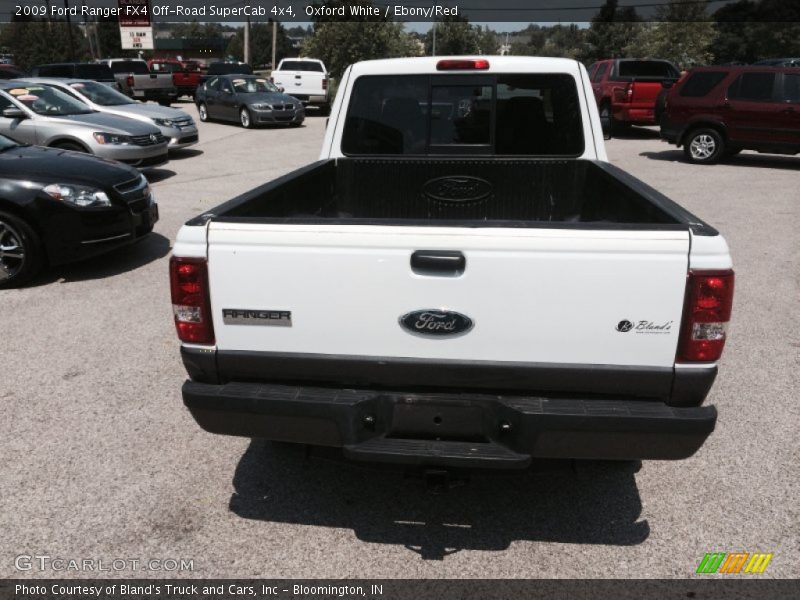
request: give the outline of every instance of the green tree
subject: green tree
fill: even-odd
[[[89,56],[88,43],[80,27],[74,24],[69,25],[64,21],[31,20],[15,20],[5,26],[0,37],[0,45],[6,48],[14,57],[15,63],[22,68],[28,68],[37,64],[56,62],[62,62],[71,58],[78,61],[87,60]],[[69,42],[70,32],[72,37],[72,49]]]
[[[434,54],[433,39],[433,28],[436,28],[436,39],[435,54],[445,56],[475,54],[481,53],[480,42],[480,28],[472,26],[467,19],[461,16],[444,17],[441,21],[433,23],[433,27],[426,36],[425,49],[426,54]],[[495,47],[492,53],[497,52]]]
[[[670,60],[684,70],[695,66],[707,64],[713,59],[712,46],[715,30],[707,12],[705,3],[688,4],[679,0],[657,8],[654,22],[644,24],[636,38],[625,48],[627,56],[659,58]]]
[[[763,0],[759,1],[741,0],[736,3],[723,6],[714,13],[716,35],[712,43],[717,62],[741,62],[750,63],[763,58],[791,57],[800,55],[800,3],[781,0]]]
[[[272,61],[272,22],[267,23],[252,23],[250,31],[251,64],[256,65],[266,65]],[[277,62],[292,54],[292,44],[288,37],[284,27],[279,22],[277,25],[276,58]],[[229,42],[226,50],[226,54],[236,60],[244,60],[244,28],[239,28]]]
[[[325,22],[315,24],[313,34],[307,38],[303,44],[303,54],[323,61],[333,77],[339,78],[346,67],[352,63],[364,60],[418,55],[420,49],[414,39],[405,32],[402,24],[386,22],[349,21],[347,22]]]
[[[587,44],[584,50],[584,59],[591,61],[606,58],[615,58],[625,56],[627,48],[634,42],[642,27],[641,21],[633,7],[618,7],[618,0],[606,0],[597,16],[593,19],[586,37]]]

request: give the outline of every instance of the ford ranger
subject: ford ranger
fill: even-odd
[[[682,459],[695,453],[715,427],[716,408],[702,405],[716,375],[730,317],[734,278],[727,244],[715,229],[656,191],[607,162],[599,116],[586,69],[575,60],[514,57],[424,58],[363,61],[346,69],[332,111],[319,160],[235,198],[187,222],[177,235],[170,271],[174,318],[189,379],[183,384],[183,401],[199,425],[209,432],[340,448],[350,460],[439,468],[523,468],[534,458],[637,459]]]

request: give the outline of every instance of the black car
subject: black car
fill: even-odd
[[[48,77],[91,80],[106,84],[116,89],[119,88],[113,72],[109,66],[105,64],[95,63],[55,63],[36,65],[30,69],[30,76],[35,77]]]
[[[0,135],[0,288],[22,285],[46,265],[52,266],[91,257],[132,242],[149,233],[158,219],[158,207],[153,198],[147,180],[133,167],[81,153],[52,148],[22,145]]]
[[[245,128],[269,124],[281,124],[298,127],[304,122],[305,112],[302,102],[293,97],[281,92],[274,84],[264,78],[252,75],[224,75],[214,77],[198,87],[195,96],[199,116],[201,121],[216,119],[239,122]]]

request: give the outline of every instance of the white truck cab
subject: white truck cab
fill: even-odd
[[[176,326],[189,379],[183,386],[183,400],[200,426],[211,432],[341,448],[349,459],[427,467],[521,468],[535,458],[678,459],[694,454],[714,428],[716,409],[702,405],[716,375],[732,304],[733,271],[726,243],[717,231],[658,192],[607,162],[600,123],[585,67],[568,59],[490,56],[380,60],[355,64],[346,70],[333,106],[319,161],[241,195],[188,222],[179,233],[170,267]]]

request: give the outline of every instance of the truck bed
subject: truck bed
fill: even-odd
[[[606,163],[589,160],[463,159],[437,158],[393,159],[369,158],[342,158],[319,161],[235,198],[213,210],[213,219],[219,221],[256,221],[264,223],[288,223],[418,225],[489,227],[643,227],[650,229],[693,228],[695,233],[713,235],[713,230],[667,198],[620,170]]]

